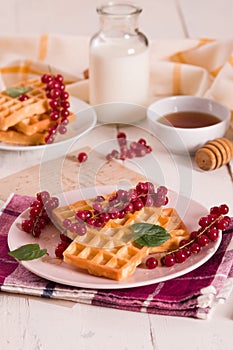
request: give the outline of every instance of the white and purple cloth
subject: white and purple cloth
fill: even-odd
[[[23,211],[29,207],[33,197],[31,197],[15,194],[12,195],[3,209],[0,218],[0,290],[5,292],[22,294],[48,298],[60,299],[106,307],[138,312],[176,316],[190,317],[206,319],[211,310],[217,302],[222,302],[227,299],[232,290],[233,284],[233,224],[228,230],[223,233],[222,241],[217,251],[208,261],[198,268],[180,277],[168,281],[141,287],[115,290],[100,290],[86,289],[68,286],[49,281],[37,276],[29,271],[13,258],[8,255],[9,250],[7,242],[7,238],[9,230],[14,221]]]

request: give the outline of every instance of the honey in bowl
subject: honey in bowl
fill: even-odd
[[[174,112],[163,116],[158,119],[159,122],[165,125],[172,126],[178,128],[200,128],[204,127],[211,126],[220,122],[222,121],[217,117],[211,114],[195,111],[180,111],[178,112]]]

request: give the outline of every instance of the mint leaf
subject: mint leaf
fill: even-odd
[[[6,93],[10,96],[14,98],[21,96],[21,95],[26,93],[30,91],[30,88],[26,87],[11,87],[6,89]]]
[[[20,261],[25,260],[32,260],[37,259],[41,257],[46,254],[47,254],[47,249],[40,249],[40,246],[37,244],[27,244],[20,247],[19,248],[9,252],[8,254],[13,257]]]
[[[134,241],[138,244],[142,246],[148,246],[150,247],[159,246],[165,242],[170,238],[170,234],[162,227],[161,226],[148,223],[137,223],[132,225],[132,228],[134,232]]]

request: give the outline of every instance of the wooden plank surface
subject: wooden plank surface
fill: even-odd
[[[117,185],[126,184],[133,185],[140,181],[145,180],[145,177],[134,171],[127,168],[122,164],[115,161],[107,162],[103,155],[95,151],[91,151],[91,157],[84,163],[78,163],[77,158],[77,151],[65,155],[65,157],[60,157],[34,166],[18,172],[18,173],[8,176],[0,180],[0,200],[5,201],[11,193],[15,193],[29,195],[34,195],[41,190],[47,190],[52,194],[64,192],[82,187],[92,187],[98,185],[108,185],[112,184]],[[84,147],[81,151],[84,151],[88,153],[89,149]]]

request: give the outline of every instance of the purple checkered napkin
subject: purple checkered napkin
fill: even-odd
[[[175,279],[142,287],[114,290],[97,290],[80,288],[63,285],[43,279],[30,272],[26,269],[13,258],[8,255],[9,250],[7,242],[7,235],[12,224],[19,214],[29,207],[33,197],[24,196],[15,194],[10,197],[0,216],[0,287],[1,291],[37,296],[42,297],[67,300],[101,306],[131,311],[168,315],[200,318],[205,319],[217,302],[226,300],[232,290],[233,284],[233,227],[224,234],[220,246],[215,254],[204,264],[193,271]]]

